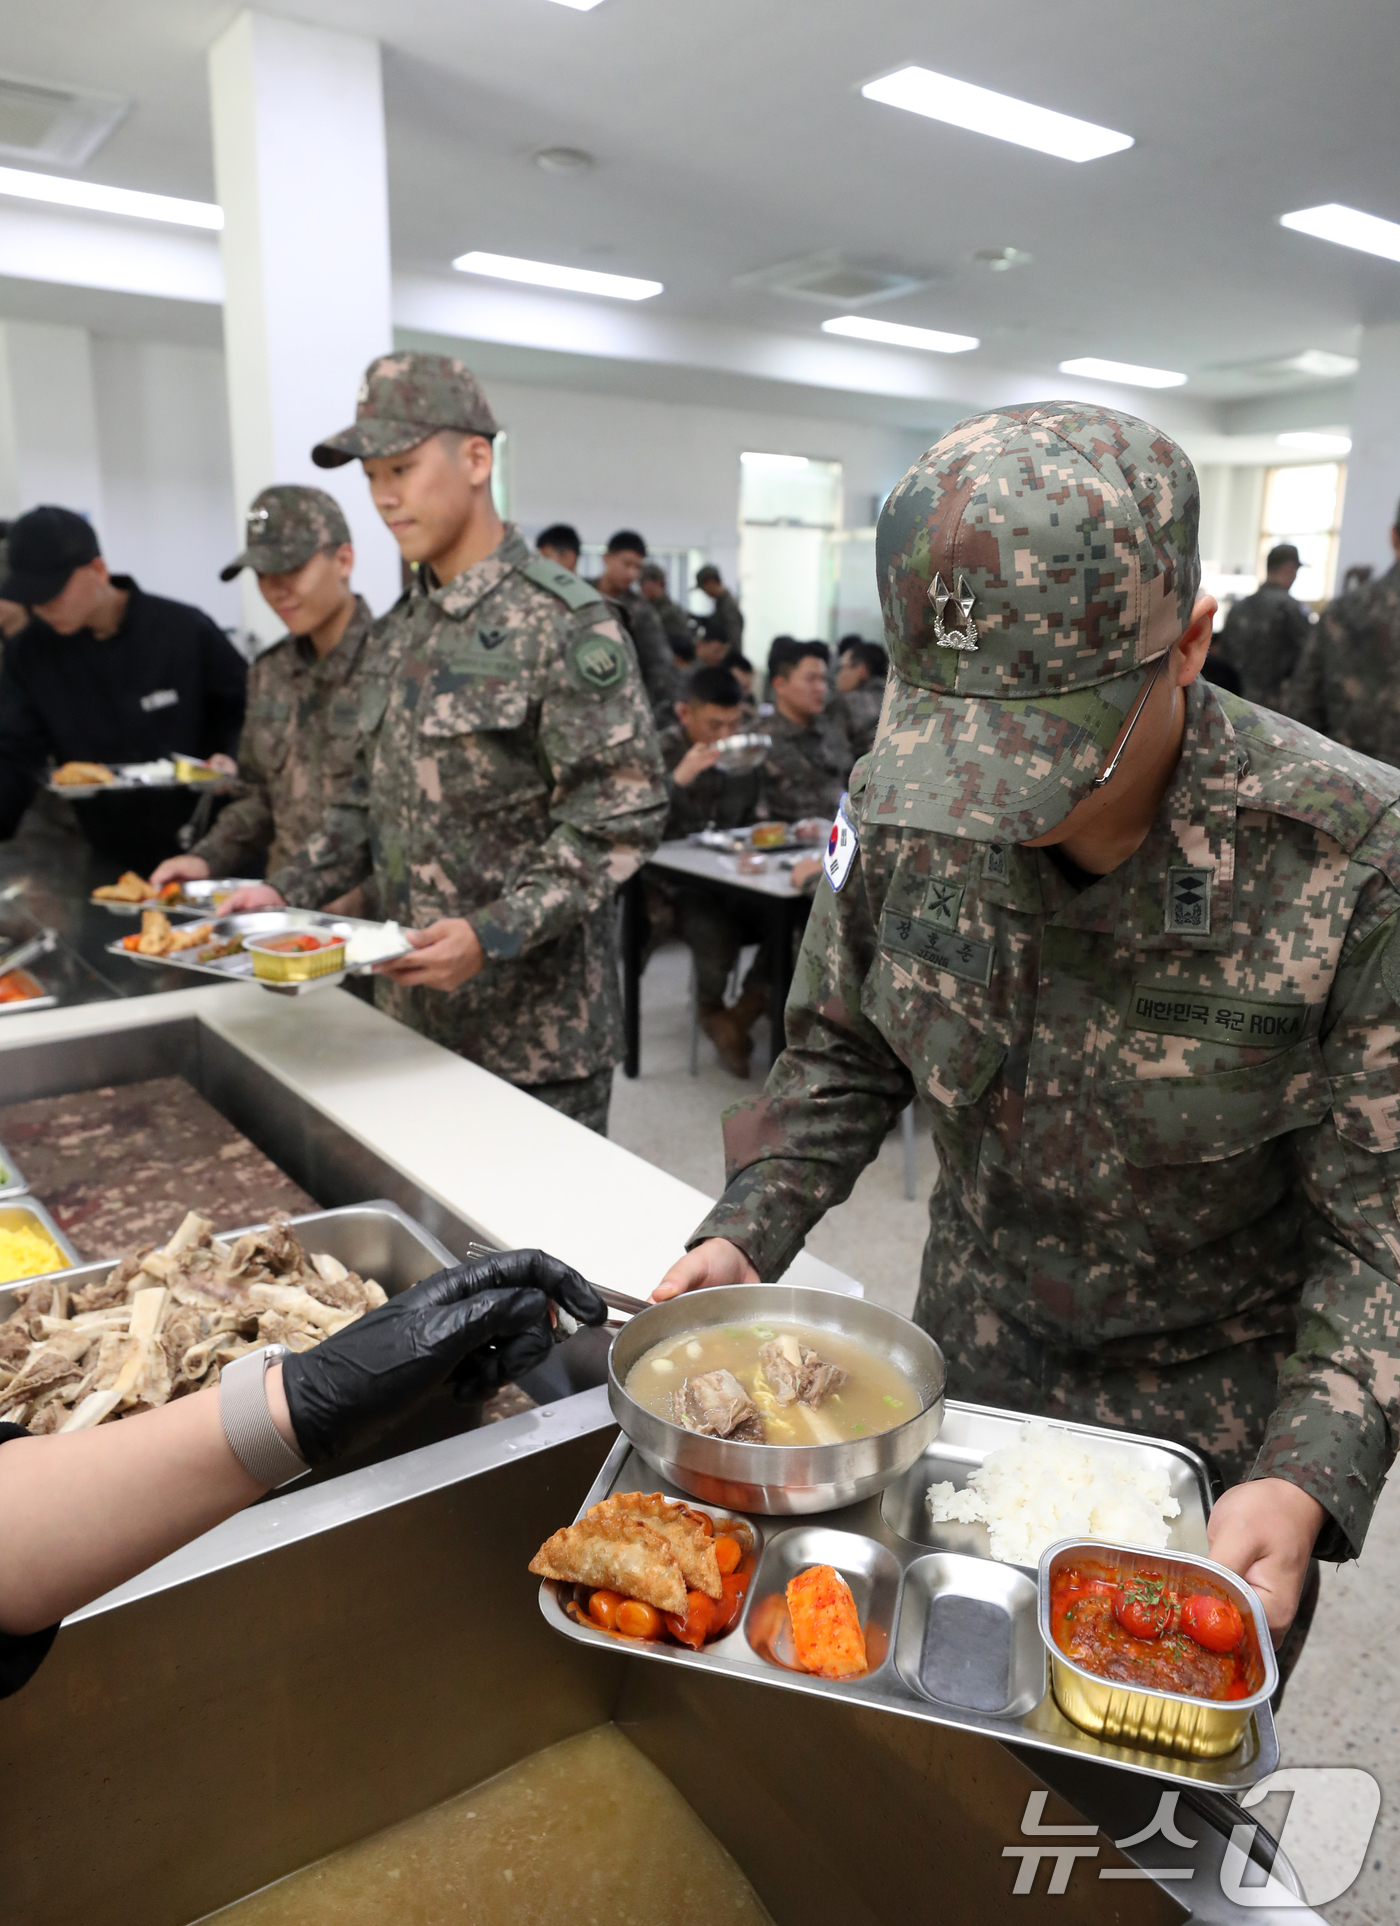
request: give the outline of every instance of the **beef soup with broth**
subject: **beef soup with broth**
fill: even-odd
[[[704,1436],[762,1445],[818,1446],[842,1443],[890,1430],[918,1414],[923,1402],[911,1380],[896,1366],[850,1337],[785,1321],[761,1321],[702,1327],[661,1341],[641,1356],[626,1376],[625,1390],[644,1410]]]

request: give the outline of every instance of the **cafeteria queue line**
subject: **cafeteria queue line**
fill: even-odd
[[[768,1639],[761,1518],[873,1501],[852,1542],[987,1527],[993,1561],[1037,1567],[1056,1716],[1166,1773],[1169,1757],[1215,1760],[1213,1785],[1243,1790],[1278,1757],[1273,1718],[1318,1606],[1318,1563],[1357,1557],[1393,1455],[1391,1140],[1384,1124],[1396,887],[1394,771],[1203,681],[1215,604],[1199,590],[1195,474],[1182,450],[1135,417],[1052,403],[977,417],[940,439],[884,505],[876,550],[892,668],[871,750],[854,767],[849,699],[878,666],[862,651],[836,704],[816,646],[774,646],[771,716],[755,716],[757,795],[789,824],[812,909],[786,1011],[788,1042],[763,1091],[726,1115],[727,1187],[645,1303],[628,1299],[630,1370],[678,1373],[659,1444],[615,1374],[612,1404],[638,1459],[682,1497],[596,1486],[602,1504],[550,1536],[533,1565],[587,1637],[672,1638],[698,1655],[745,1624],[747,1647],[818,1679],[878,1677],[899,1632],[869,1563],[838,1550],[792,1574]],[[470,373],[440,356],[392,355],[370,367],[353,424],[316,447],[322,466],[358,459],[417,579],[391,616],[360,635],[354,725],[328,726],[348,696],[334,680],[295,702],[265,677],[248,727],[307,750],[301,794],[256,779],[277,748],[238,762],[269,864],[266,881],[198,874],[199,853],[95,889],[141,913],[126,954],[227,975],[244,964],[297,1008],[317,978],[370,970],[383,1015],[604,1136],[621,1042],[615,907],[744,716],[733,664],[696,670],[664,754],[619,571],[587,584],[501,523],[489,492],[495,417]],[[169,1324],[227,1258],[206,1222],[193,1272],[178,1237],[80,1288],[29,1284],[21,1312],[37,1350],[10,1359],[5,1404],[42,1437],[11,1442],[0,1468],[23,1502],[26,1463],[100,1462],[119,1438],[187,1428],[206,1393],[178,1398],[192,1352],[222,1347],[218,1398],[227,1449],[263,1489],[276,1451],[322,1458],[304,1386],[329,1378],[326,1412],[414,1403],[443,1376],[414,1310],[436,1331],[457,1284],[418,1285],[342,1323],[344,1274],[279,1286],[280,1244],[232,1246],[259,1273],[240,1323]],[[914,1318],[865,1318],[867,1363],[833,1300],[754,1298],[753,1355],[703,1335],[788,1266],[917,1097],[940,1162]],[[490,1389],[542,1365],[557,1312],[596,1324],[605,1301],[556,1273],[555,1288],[483,1314],[498,1353]],[[694,918],[698,1017],[732,1076],[747,1074],[752,984],[726,1006],[723,985],[745,934]],[[269,578],[319,566],[325,592],[282,660],[323,666],[352,635],[351,556],[328,525]],[[1014,1726],[1053,1703],[1017,1670],[1027,1603],[1012,1589],[1003,1610],[1012,1646],[986,1701],[949,1699],[932,1597],[915,1691]],[[946,1397],[1053,1422],[991,1446],[964,1485],[932,1479]],[[1038,473],[1069,477],[1092,528],[1067,555]],[[380,1331],[405,1334],[391,1399],[356,1358]],[[285,1412],[264,1345],[296,1309],[314,1332],[284,1366]],[[12,1602],[7,1630],[33,1639],[46,1602],[81,1603],[78,1580]],[[1129,1681],[1130,1728],[1095,1710],[1093,1676]],[[861,1403],[876,1354],[901,1365],[876,1424]],[[1162,1441],[1132,1472],[1128,1510],[1114,1430]],[[201,922],[174,921],[184,891],[234,883]],[[782,1456],[799,1410],[821,1408],[808,1460]],[[808,1592],[844,1624],[844,1641],[808,1634]],[[820,1454],[840,1449],[862,1469],[848,1489]],[[922,1486],[908,1515],[888,1497],[906,1473]],[[24,658],[0,695],[12,723]],[[1002,532],[997,487],[1023,520]],[[805,822],[826,854],[801,862]],[[1092,1547],[1129,1539],[1106,1568]],[[640,1356],[643,1328],[672,1346]]]

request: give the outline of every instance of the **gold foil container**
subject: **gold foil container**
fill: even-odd
[[[268,946],[285,941],[285,935],[280,933],[272,937],[245,939],[244,948],[252,955],[254,977],[264,981],[286,983],[301,982],[345,970],[345,938],[311,951],[283,950]]]
[[[179,782],[199,782],[216,780],[220,772],[197,759],[177,754],[173,758],[175,770],[175,779]]]
[[[1070,1721],[1107,1742],[1158,1751],[1185,1758],[1218,1759],[1234,1751],[1244,1738],[1257,1708],[1271,1697],[1278,1684],[1277,1663],[1263,1608],[1252,1588],[1236,1574],[1211,1560],[1188,1554],[1152,1551],[1088,1539],[1063,1540],[1045,1550],[1038,1564],[1039,1628],[1050,1659],[1052,1689],[1057,1703]],[[1232,1600],[1253,1633],[1252,1692],[1244,1698],[1218,1702],[1176,1692],[1131,1687],[1099,1675],[1066,1656],[1054,1639],[1050,1614],[1052,1586],[1062,1570],[1091,1567],[1093,1576],[1124,1584],[1143,1571],[1159,1574],[1177,1588]]]

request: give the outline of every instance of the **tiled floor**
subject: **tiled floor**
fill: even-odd
[[[1324,1567],[1322,1599],[1307,1649],[1290,1684],[1278,1724],[1285,1766],[1351,1765],[1370,1771],[1382,1785],[1382,1808],[1364,1870],[1350,1891],[1320,1910],[1334,1926],[1395,1926],[1400,1917],[1400,1663],[1395,1644],[1400,1576],[1400,1486],[1399,1481],[1383,1499],[1362,1560],[1342,1568]],[[757,1073],[746,1087],[720,1067],[711,1046],[701,1038],[698,1077],[688,1076],[687,954],[673,946],[655,956],[643,979],[643,1072],[634,1083],[617,1073],[610,1133],[616,1140],[713,1196],[723,1187],[723,1158],[719,1119],[723,1108],[762,1083]],[[860,1280],[871,1297],[907,1313],[912,1308],[926,1221],[926,1200],[937,1166],[923,1125],[918,1132],[916,1201],[905,1200],[902,1144],[896,1132],[845,1203],[832,1212],[809,1239],[809,1249]]]

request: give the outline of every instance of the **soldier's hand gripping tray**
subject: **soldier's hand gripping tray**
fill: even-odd
[[[653,723],[633,654],[595,590],[531,551],[510,525],[497,551],[444,586],[415,585],[379,625],[360,706],[361,745],[355,793],[272,881],[287,900],[316,908],[374,874],[380,914],[408,927],[456,917],[469,919],[487,954],[487,967],[451,995],[376,980],[380,1007],[502,1077],[524,1086],[593,1074],[620,1056],[621,1021],[611,927],[615,891],[656,846],[665,819],[665,789]]]
[[[1199,585],[1197,480],[1183,451],[1148,424],[1062,402],[971,419],[949,433],[905,476],[880,517],[877,563],[893,672],[876,747],[853,775],[849,811],[860,842],[838,889],[820,885],[787,1011],[788,1045],[762,1094],[728,1113],[726,1194],[694,1235],[731,1238],[764,1277],[779,1278],[811,1226],[850,1189],[915,1091],[931,1111],[940,1166],[916,1316],[941,1342],[958,1396],[1187,1440],[1213,1454],[1227,1478],[1282,1477],[1314,1494],[1329,1515],[1316,1550],[1334,1559],[1358,1552],[1391,1457],[1400,1410],[1397,1180],[1400,1176],[1400,774],[1196,680],[1187,689],[1182,755],[1144,842],[1107,876],[1070,881],[1045,850],[1026,848],[1089,792],[1156,666],[1186,625]]]

